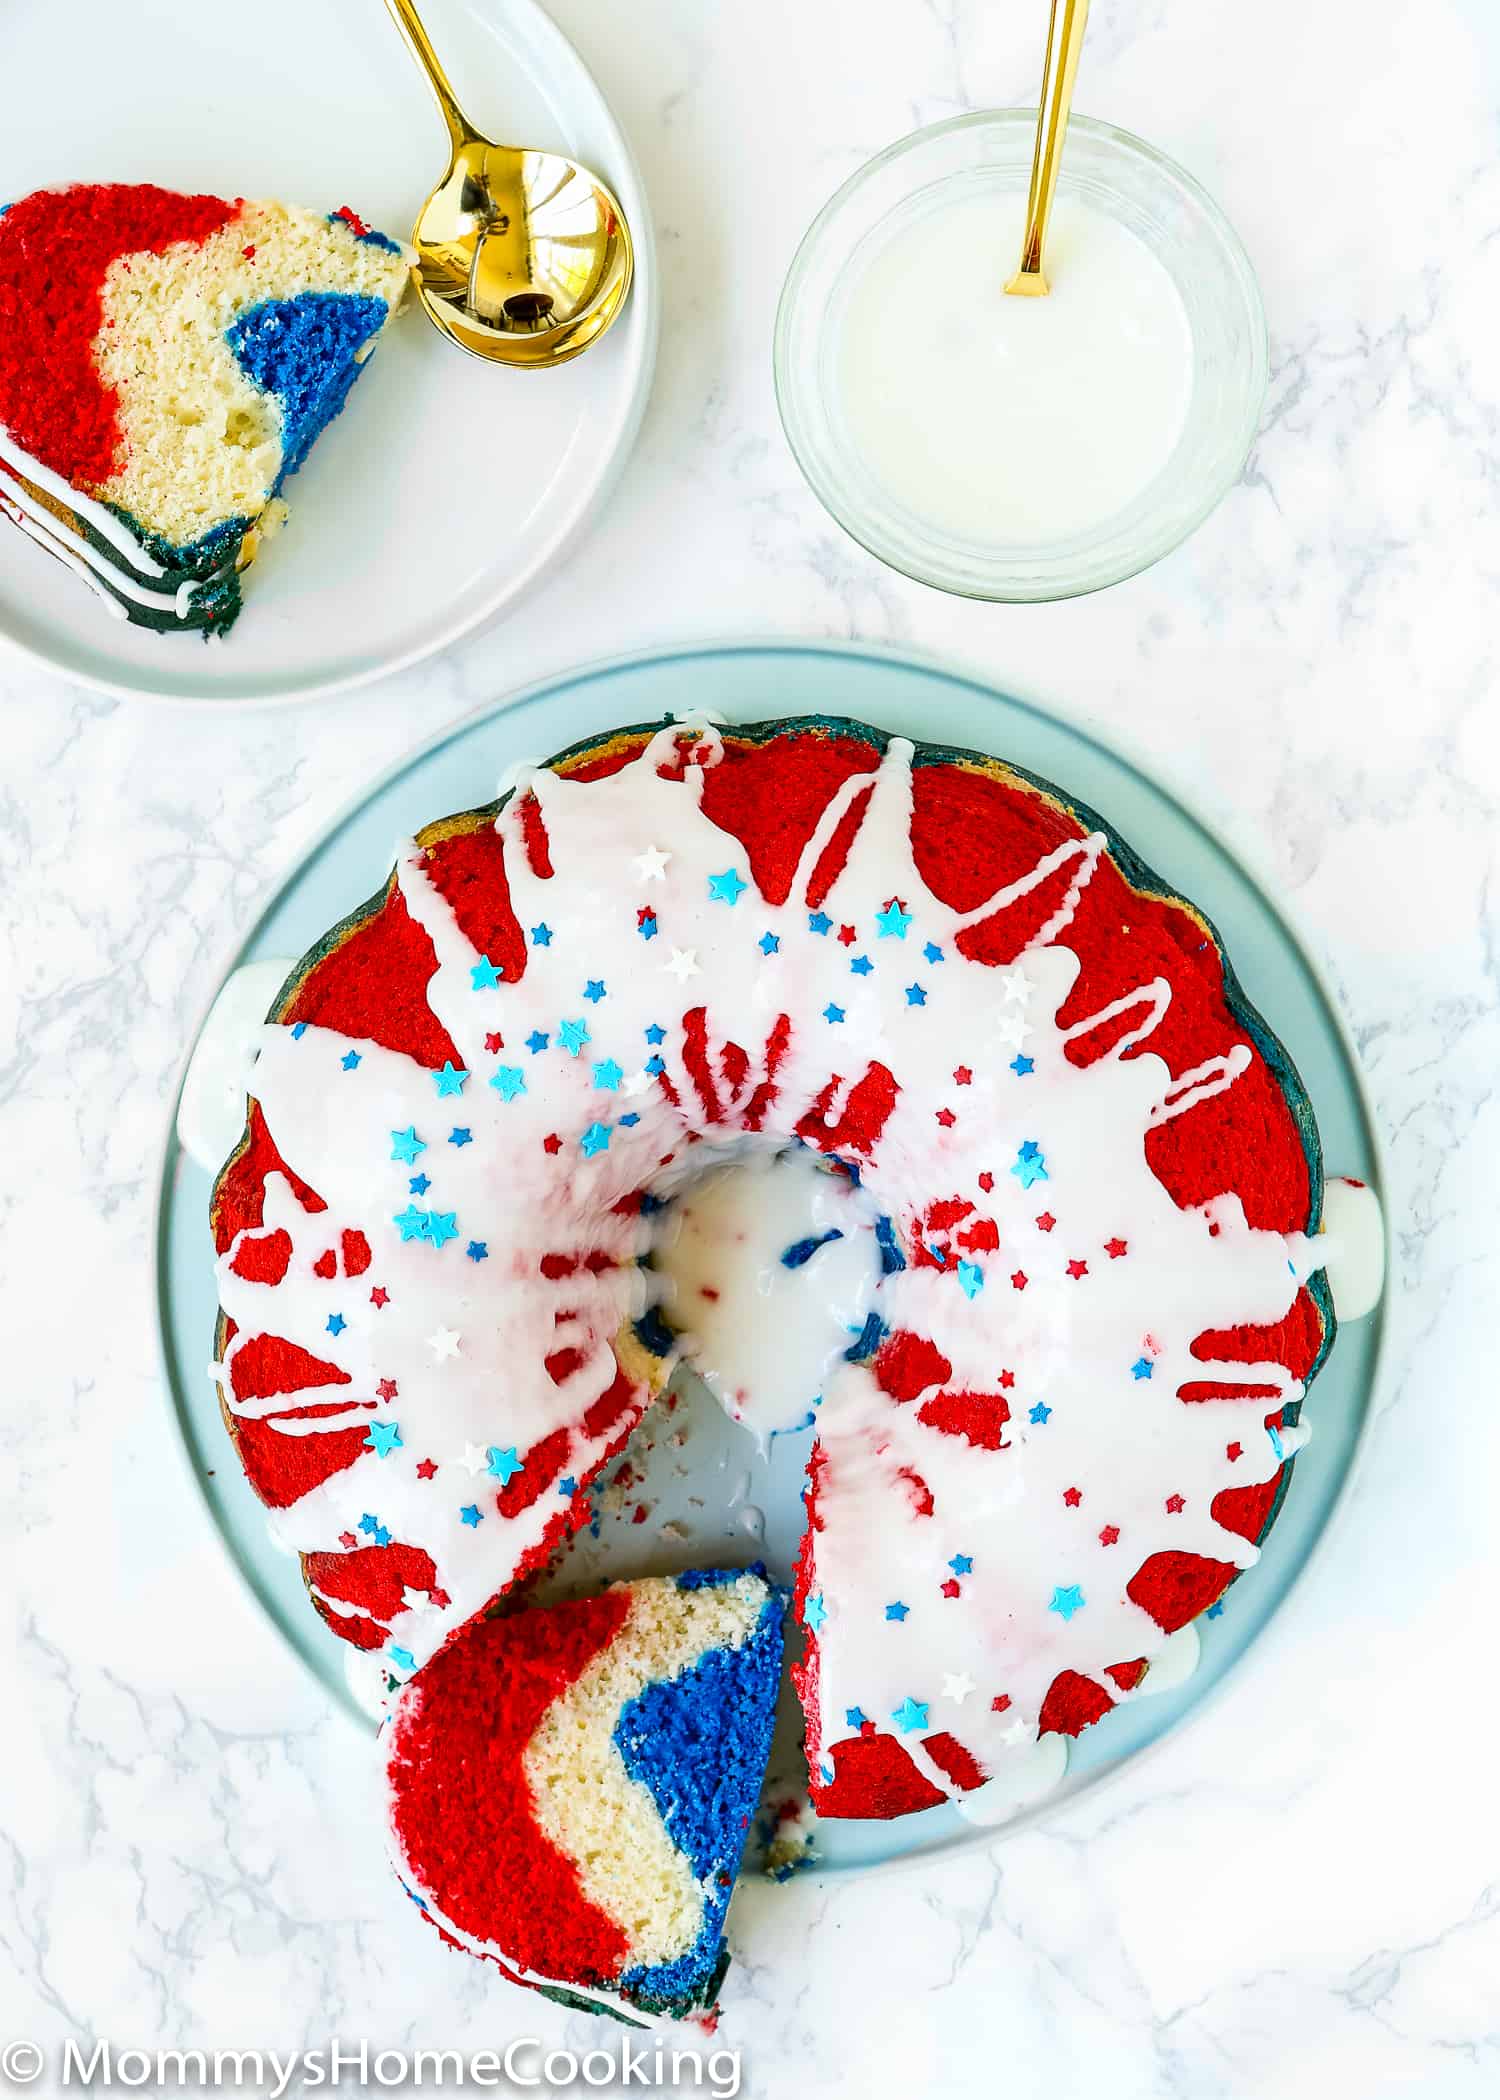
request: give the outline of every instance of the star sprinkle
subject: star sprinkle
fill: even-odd
[[[595,1064],[593,1068],[593,1083],[596,1088],[612,1091],[619,1090],[624,1076],[622,1068],[612,1057]]]
[[[904,909],[899,899],[893,899],[885,909],[876,913],[875,918],[879,937],[905,939],[913,916]]]
[[[432,1350],[435,1362],[457,1359],[459,1354],[460,1334],[456,1331],[439,1328],[426,1339],[426,1345]]]
[[[583,1134],[580,1140],[580,1147],[586,1157],[593,1157],[608,1149],[611,1135],[610,1127],[596,1120]]]
[[[954,1573],[961,1576],[971,1573],[973,1564],[972,1557],[965,1554],[955,1554],[948,1564]]]
[[[1049,1233],[1055,1228],[1056,1218],[1049,1212],[1043,1212],[1037,1216],[1035,1221],[1039,1230]]]
[[[1068,1621],[1087,1604],[1079,1585],[1055,1586],[1048,1609]]]
[[[809,912],[808,921],[809,930],[820,936],[825,936],[831,931],[833,922],[827,914],[821,911]]]
[[[1117,1237],[1104,1242],[1104,1250],[1111,1260],[1122,1258],[1128,1251],[1128,1245],[1126,1241]]]
[[[427,1148],[426,1142],[419,1138],[413,1125],[403,1131],[392,1131],[392,1160],[410,1164]]]
[[[562,1139],[557,1133],[552,1133],[543,1139],[542,1143],[544,1151],[550,1156],[554,1156],[561,1151]]]
[[[404,1212],[394,1215],[392,1222],[400,1229],[402,1243],[427,1237],[427,1213],[410,1203]]]
[[[476,1528],[483,1519],[477,1504],[472,1503],[461,1508],[460,1514],[462,1523],[471,1528]]]
[[[1119,1528],[1112,1524],[1106,1524],[1098,1533],[1099,1543],[1106,1548],[1118,1542],[1120,1535]]]
[[[935,1118],[939,1125],[945,1128],[951,1128],[955,1126],[957,1119],[954,1113],[950,1108],[945,1107],[935,1112]]]
[[[925,944],[923,951],[924,959],[931,964],[938,964],[945,960],[944,950],[937,944],[930,941]]]
[[[1207,1609],[1204,1616],[1210,1619],[1216,1619],[1222,1616],[1224,1611],[1224,1601],[1222,1597]]]
[[[1028,1003],[1033,986],[1023,970],[1018,969],[1003,976],[1000,981],[1001,996],[1005,999],[1024,1006]]]
[[[1073,1508],[1080,1506],[1082,1499],[1082,1492],[1075,1486],[1064,1490],[1062,1498],[1066,1507]]]
[[[440,1248],[450,1240],[458,1236],[455,1213],[440,1214],[434,1211],[428,1214],[427,1238],[436,1246]]]
[[[1150,1359],[1143,1356],[1135,1361],[1131,1367],[1132,1377],[1137,1381],[1148,1380],[1153,1376],[1154,1366]]]
[[[658,1024],[653,1023],[644,1030],[645,1041],[652,1045],[660,1045],[665,1039],[666,1030]]]
[[[1165,1500],[1164,1506],[1167,1513],[1174,1514],[1181,1513],[1185,1506],[1185,1498],[1180,1494],[1174,1493]]]
[[[511,1066],[499,1066],[488,1083],[501,1095],[502,1100],[508,1103],[527,1091],[526,1075],[522,1068]]]
[[[870,959],[862,954],[851,958],[849,971],[857,976],[866,976],[872,972],[874,967]]]
[[[886,1605],[884,1614],[887,1621],[902,1622],[907,1617],[909,1608],[904,1602],[897,1600]]]
[[[1029,1411],[1028,1418],[1031,1424],[1039,1426],[1044,1425],[1049,1420],[1053,1410],[1039,1401]]]
[[[868,1718],[857,1705],[846,1710],[845,1715],[846,1726],[857,1732],[861,1732],[868,1725]]]
[[[1010,1170],[1011,1174],[1019,1180],[1023,1189],[1029,1189],[1036,1181],[1048,1178],[1045,1157],[1035,1140],[1026,1140],[1020,1148],[1016,1160]]]
[[[336,1336],[344,1331],[347,1323],[341,1314],[337,1313],[330,1315],[326,1323],[326,1331],[330,1334]]]
[[[525,1040],[525,1046],[532,1055],[537,1055],[548,1049],[550,1042],[550,1034],[539,1030],[533,1030]],[[496,1084],[492,1078],[491,1084]]]
[[[778,936],[766,930],[757,944],[763,955],[768,957],[780,950],[780,940]]]
[[[550,947],[553,937],[552,929],[543,921],[530,930],[530,938],[533,945],[542,948]]]
[[[954,1069],[953,1077],[956,1085],[967,1086],[971,1085],[973,1076],[971,1068],[963,1066]]]
[[[1006,1747],[1016,1747],[1027,1737],[1028,1731],[1025,1723],[1019,1718],[1002,1731],[1001,1740]]]
[[[658,1077],[664,1074],[666,1070],[665,1062],[658,1053],[646,1062],[644,1070],[650,1077]]]
[[[402,1598],[402,1609],[420,1615],[425,1614],[431,1607],[431,1592],[403,1585]]]
[[[674,947],[670,959],[662,966],[666,972],[675,976],[681,984],[692,977],[702,973],[696,957],[696,949],[682,949]]]
[[[1235,1462],[1242,1456],[1243,1446],[1238,1441],[1226,1445],[1226,1457],[1229,1462]]]
[[[637,857],[633,863],[640,881],[664,881],[667,864],[673,856],[668,853],[651,846],[641,855]]]
[[[357,1535],[349,1530],[339,1533],[339,1543],[347,1549],[354,1549],[358,1543]]]
[[[905,988],[905,997],[908,1005],[918,1007],[926,1005],[926,991],[919,983],[914,983]]]
[[[470,971],[472,988],[476,990],[496,988],[502,982],[504,972],[493,963],[487,955],[483,955]]]
[[[964,1673],[945,1673],[942,1682],[941,1697],[961,1705],[976,1689],[975,1681]]]
[[[419,1462],[415,1470],[418,1478],[425,1481],[432,1479],[438,1470],[437,1463],[428,1458]]]
[[[1014,1289],[1018,1291],[1024,1291],[1028,1283],[1028,1278],[1025,1272],[1019,1270],[1012,1273],[1010,1280]]]
[[[376,1390],[380,1399],[388,1401],[396,1398],[398,1394],[397,1382],[389,1378],[382,1378],[377,1384]]]
[[[484,1041],[486,1052],[492,1055],[497,1054],[504,1046],[504,1038],[499,1032],[491,1031],[486,1034]],[[467,1072],[460,1074],[460,1082],[469,1076]]]
[[[519,1460],[515,1447],[492,1447],[487,1450],[487,1471],[491,1476],[500,1480],[502,1486],[508,1485],[515,1476],[524,1470],[524,1462]]]
[[[308,1024],[305,1022],[299,1022],[292,1027],[290,1032],[293,1040],[300,1040],[305,1033]]]
[[[834,1025],[843,1023],[846,1017],[845,1010],[834,1003],[830,1002],[823,1011],[823,1016],[829,1024]]]
[[[586,984],[583,994],[584,998],[592,1003],[597,1004],[606,996],[607,987],[603,980],[589,979]]]
[[[487,1242],[471,1240],[466,1247],[466,1255],[468,1259],[476,1263],[484,1261],[488,1258]]]
[[[419,1173],[410,1179],[408,1185],[410,1193],[415,1196],[423,1196],[431,1186],[430,1178],[424,1173]]]
[[[892,1718],[904,1734],[928,1727],[928,1706],[907,1695],[899,1708],[892,1711]]]
[[[415,1666],[415,1659],[411,1652],[397,1645],[393,1644],[386,1652],[389,1660],[398,1668],[407,1671],[412,1671]]]
[[[638,936],[647,941],[655,938],[659,931],[659,923],[654,912],[642,909],[638,914],[637,923]]]
[[[472,1478],[486,1469],[487,1455],[485,1449],[467,1441],[463,1451],[454,1462],[462,1467]]]
[[[708,889],[711,899],[723,902],[732,907],[736,904],[748,885],[735,868],[731,867],[721,873],[709,876]]]
[[[351,1072],[358,1068],[362,1060],[359,1053],[351,1049],[340,1061],[343,1071]]]
[[[467,1069],[455,1066],[451,1060],[446,1060],[441,1070],[433,1075],[439,1098],[461,1094],[464,1083],[470,1075]],[[498,1039],[493,1047],[500,1048]]]
[[[960,1584],[956,1579],[949,1577],[940,1586],[941,1594],[950,1600],[959,1598],[962,1593]]]
[[[373,1421],[368,1426],[366,1448],[382,1459],[390,1455],[392,1451],[403,1446],[398,1424]]]
[[[1080,1280],[1088,1274],[1088,1267],[1086,1261],[1075,1257],[1069,1260],[1066,1266],[1069,1277],[1075,1280]]]
[[[808,1596],[805,1603],[803,1613],[803,1624],[814,1632],[819,1631],[826,1621],[828,1615],[825,1601],[821,1593],[815,1593]]]
[[[571,1476],[562,1476],[557,1483],[557,1489],[560,1495],[567,1499],[571,1499],[577,1494],[577,1481]]]
[[[960,1259],[957,1266],[958,1279],[966,1297],[972,1301],[983,1288],[985,1279],[983,1269],[976,1263]]]
[[[451,1146],[462,1148],[472,1142],[472,1132],[468,1127],[458,1126],[451,1129],[448,1141]]]
[[[559,1026],[558,1033],[560,1044],[576,1058],[591,1039],[587,1024],[581,1019],[564,1019]]]
[[[1011,1061],[1009,1068],[1018,1076],[1026,1076],[1034,1072],[1034,1059],[1018,1054],[1016,1058]]]

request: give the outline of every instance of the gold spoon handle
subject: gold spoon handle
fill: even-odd
[[[1043,296],[1050,290],[1043,268],[1043,250],[1069,116],[1073,87],[1087,22],[1089,0],[1052,0],[1025,231],[1019,268],[1004,288],[1009,295]]]
[[[474,134],[473,128],[459,104],[412,0],[387,0],[387,6],[418,66],[425,76],[438,103],[455,150]]]

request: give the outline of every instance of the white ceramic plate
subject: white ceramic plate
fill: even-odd
[[[380,345],[347,410],[288,488],[292,521],[247,579],[245,614],[221,647],[110,621],[70,575],[10,526],[0,532],[0,639],[70,679],[111,692],[223,703],[308,698],[359,684],[425,657],[493,616],[553,563],[604,502],[641,422],[655,355],[658,292],[648,211],[636,164],[600,92],[572,47],[533,0],[426,0],[429,31],[475,121],[493,135],[566,151],[598,170],[619,195],[636,240],[637,277],[627,310],[604,343],[556,372],[495,370],[445,344],[413,306]],[[0,199],[66,180],[154,180],[168,187],[277,198],[331,210],[345,203],[402,238],[443,166],[447,138],[427,90],[378,0],[260,0],[254,15],[174,0],[8,0],[3,29],[7,106],[0,166]]]

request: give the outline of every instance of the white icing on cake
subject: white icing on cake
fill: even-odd
[[[1332,1178],[1325,1185],[1322,1237],[1324,1266],[1338,1321],[1351,1323],[1367,1316],[1379,1302],[1384,1288],[1386,1259],[1385,1228],[1380,1203],[1373,1189],[1361,1182],[1345,1178]]]
[[[246,1093],[266,1013],[295,965],[293,960],[270,959],[244,964],[225,981],[200,1032],[185,1073],[176,1121],[177,1140],[193,1162],[213,1173],[235,1145],[243,1127]]]
[[[873,1060],[894,1073],[900,1092],[863,1172],[864,1197],[905,1247],[934,1199],[961,1195],[976,1213],[927,1239],[934,1263],[885,1276],[874,1299],[885,1327],[931,1339],[951,1366],[942,1389],[1003,1396],[1010,1414],[995,1450],[921,1420],[931,1392],[897,1405],[862,1362],[838,1362],[822,1387],[816,1576],[807,1612],[818,1633],[822,1729],[807,1742],[813,1768],[867,1716],[946,1794],[955,1789],[923,1740],[947,1732],[994,1773],[1026,1754],[1007,1795],[1058,1754],[1033,1749],[1043,1699],[1059,1672],[1076,1671],[1120,1699],[1109,1665],[1163,1654],[1167,1636],[1125,1590],[1146,1559],[1167,1549],[1247,1568],[1258,1550],[1211,1515],[1218,1491],[1270,1481],[1305,1433],[1262,1426],[1303,1390],[1280,1363],[1215,1363],[1192,1353],[1205,1331],[1279,1322],[1321,1257],[1304,1237],[1250,1228],[1235,1194],[1181,1211],[1146,1164],[1144,1133],[1234,1085],[1254,1055],[1247,1041],[1175,1077],[1148,1044],[1172,994],[1162,979],[1064,1029],[1057,1020],[1080,971],[1065,934],[1106,841],[1071,840],[977,909],[956,913],[925,889],[912,860],[911,745],[893,739],[877,774],[858,774],[831,797],[780,906],[760,896],[741,845],[702,815],[700,767],[661,779],[678,732],[667,728],[623,771],[591,783],[531,772],[498,817],[514,911],[527,936],[525,974],[507,983],[476,953],[412,848],[399,859],[400,892],[438,957],[426,994],[468,1077],[445,1079],[397,1053],[313,1026],[267,1028],[252,1084],[281,1155],[329,1204],[307,1215],[281,1175],[267,1178],[263,1233],[286,1230],[294,1250],[286,1280],[271,1287],[235,1275],[236,1242],[219,1264],[220,1301],[238,1329],[220,1372],[242,1417],[334,1402],[335,1414],[274,1425],[287,1436],[369,1424],[370,1449],[272,1521],[307,1552],[388,1539],[430,1552],[446,1605],[395,1615],[386,1659],[404,1675],[497,1592],[559,1507],[557,1487],[509,1519],[495,1505],[501,1479],[549,1432],[568,1429],[568,1476],[582,1480],[619,1430],[591,1434],[582,1417],[617,1376],[611,1338],[648,1307],[654,1223],[614,1207],[643,1187],[668,1196],[747,1141],[780,1153],[834,1072],[830,1130]],[[264,1331],[345,1369],[348,1385],[251,1401],[232,1394],[235,1356]],[[1059,902],[1024,954],[1002,969],[965,961],[954,937],[1050,879]],[[816,911],[807,887],[842,816],[867,797],[845,863]],[[345,1228],[367,1235],[375,1260],[357,1283],[312,1271]],[[1130,1003],[1142,1019],[1088,1066],[1065,1050]],[[705,1009],[712,1109],[685,1058],[685,1013]],[[534,873],[521,836],[522,794],[539,803],[553,874]],[[603,1259],[558,1281],[540,1274],[540,1257],[559,1251]],[[1185,1404],[1178,1388],[1196,1381],[1241,1395]],[[977,1220],[992,1221],[999,1245],[963,1243]],[[768,1088],[781,1014],[793,1024]]]

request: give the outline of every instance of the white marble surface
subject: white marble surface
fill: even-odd
[[[1239,224],[1262,274],[1274,341],[1269,418],[1243,483],[1190,545],[1144,578],[1080,604],[1009,611],[948,602],[884,573],[830,525],[800,483],[775,422],[767,346],[778,280],[809,214],[864,155],[915,123],[1031,91],[1040,0],[764,0],[752,9],[652,0],[622,10],[559,4],[635,138],[656,201],[667,296],[661,373],[642,444],[611,509],[570,567],[504,626],[375,691],[296,712],[212,717],[90,698],[1,659],[0,1267],[7,1296],[0,1457],[4,1719],[0,1768],[0,2039],[291,2048],[322,2039],[475,2047],[530,2033],[584,2039],[591,2023],[493,1988],[417,1929],[371,1846],[366,1745],[279,1647],[223,1561],[170,1446],[155,1365],[146,1239],[157,1130],[186,1025],[212,988],[216,957],[316,826],[406,745],[514,683],[613,650],[722,632],[854,636],[929,646],[1130,740],[1270,870],[1342,994],[1392,1150],[1396,1250],[1392,1339],[1377,1428],[1356,1495],[1310,1577],[1228,1694],[1141,1771],[987,1855],[871,1885],[749,1890],[735,1916],[740,1960],[724,2028],[753,2094],[984,2094],[1477,2100],[1500,2086],[1500,1718],[1493,1320],[1500,1275],[1495,1161],[1500,743],[1493,686],[1500,601],[1500,151],[1500,32],[1489,1],[1097,0],[1077,101],[1150,136],[1204,178]]]

